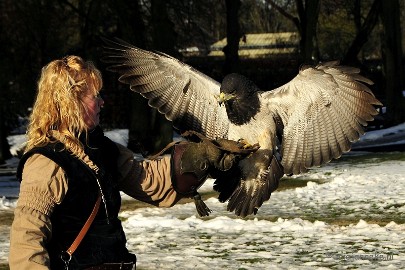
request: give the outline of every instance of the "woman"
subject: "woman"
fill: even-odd
[[[206,142],[177,144],[174,148],[173,154],[153,161],[135,161],[131,151],[105,137],[99,125],[100,119],[100,111],[105,103],[99,94],[102,84],[101,72],[91,63],[77,56],[67,56],[60,60],[52,61],[42,69],[41,76],[38,82],[38,91],[27,132],[28,138],[26,150],[19,164],[18,175],[21,180],[20,193],[11,230],[9,264],[12,269],[133,269],[137,257],[127,250],[125,236],[118,215],[121,203],[120,190],[134,198],[161,207],[170,207],[186,194],[192,194],[196,190],[191,187],[200,186],[209,173],[225,171],[233,166],[238,158],[230,158],[229,154],[217,149],[207,151],[213,146]],[[87,232],[78,237],[82,228],[88,228]],[[183,188],[184,193],[177,192],[174,186]],[[187,173],[177,168],[181,162],[181,168],[187,168]],[[229,162],[225,169],[223,164],[217,160]],[[90,225],[84,225],[89,218]]]

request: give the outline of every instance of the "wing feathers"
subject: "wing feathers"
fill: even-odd
[[[251,120],[248,116],[246,123],[231,123],[228,118],[225,106],[219,106],[216,97],[220,91],[219,83],[176,59],[162,53],[145,51],[122,41],[103,40],[106,44],[104,62],[112,64],[107,69],[120,74],[119,81],[130,85],[130,89],[148,99],[148,104],[155,108],[173,122],[173,126],[181,131],[192,130],[199,132],[212,139],[220,137],[236,139],[249,137],[250,143],[260,143],[261,149],[239,163],[240,167],[232,170],[226,177],[219,178],[215,181],[214,189],[220,192],[219,198],[221,202],[229,201],[227,209],[243,217],[257,212],[258,208],[267,200],[278,186],[279,180],[284,174],[297,174],[307,171],[309,167],[322,165],[350,150],[351,143],[359,139],[368,121],[372,121],[377,113],[375,106],[382,105],[374,96],[366,84],[373,83],[359,74],[360,70],[352,67],[339,66],[337,61],[324,63],[314,67],[303,66],[296,77],[288,83],[270,92],[260,92],[259,97],[260,110]],[[242,112],[231,111],[229,115],[238,115]],[[275,145],[277,139],[281,139],[281,145]],[[282,157],[274,156],[280,152]]]
[[[371,91],[364,83],[372,84],[371,81],[358,74],[359,70],[355,68],[338,66],[338,62],[330,62],[314,67],[303,67],[295,78],[285,85],[272,91],[265,96],[267,100],[269,109],[281,117],[284,125],[282,149],[282,163],[287,174],[297,174],[305,171],[312,166],[318,166],[338,157],[343,153],[350,150],[351,143],[359,139],[360,135],[364,134],[364,127],[368,121],[372,121],[377,112],[374,106],[382,105],[374,96]]]
[[[280,173],[272,174],[277,166],[272,163],[269,167],[267,178],[262,175],[252,179],[242,179],[229,199],[228,210],[233,211],[242,217],[250,213],[255,213],[265,200],[269,198],[272,190],[271,183],[278,183],[278,179],[282,177],[283,173],[290,174],[298,174],[307,171],[310,167],[324,164],[350,150],[352,142],[356,141],[364,132],[364,126],[373,119],[377,112],[374,106],[382,104],[374,97],[371,91],[364,83],[372,84],[372,82],[358,74],[359,70],[355,68],[338,66],[336,62],[331,62],[314,68],[307,67],[302,69],[297,77],[287,84],[270,92],[263,94],[261,102],[265,103],[270,112],[283,121],[281,156]]]
[[[149,100],[148,104],[155,108],[173,122],[174,127],[182,131],[192,129],[203,134],[209,138],[215,138],[219,137],[224,138],[228,137],[229,121],[224,107],[219,106],[215,95],[219,95],[220,84],[211,78],[201,73],[189,66],[172,57],[162,53],[156,52],[146,51],[131,45],[121,40],[114,41],[103,39],[105,44],[103,61],[107,63],[112,64],[106,69],[111,71],[116,72],[120,75],[119,81],[130,85],[131,90],[139,93]]]
[[[130,84],[131,86],[136,85],[142,85],[153,84],[153,83],[157,84],[162,78],[162,72],[153,72],[146,74],[128,74],[122,75],[119,79],[119,81],[123,83]],[[151,89],[153,89],[152,86]]]

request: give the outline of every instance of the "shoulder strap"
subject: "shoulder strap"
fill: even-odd
[[[64,262],[66,266],[68,266],[73,254],[76,250],[87,233],[97,214],[102,198],[101,194],[100,193],[92,211],[89,217],[85,223],[77,236],[69,248],[64,252],[62,252],[61,258]]]
[[[17,171],[17,177],[21,182],[22,178],[22,170],[27,159],[34,154],[40,154],[54,161],[66,171],[69,170],[69,159],[73,157],[64,149],[56,143],[57,144],[51,144],[43,147],[35,148],[24,154],[19,163]],[[102,197],[100,191],[98,197],[92,211],[90,215],[75,239],[71,245],[62,255],[62,259],[67,265],[71,259],[72,255],[76,250],[87,233],[97,214],[101,203]]]
[[[89,229],[98,211],[101,201],[101,194],[99,194],[98,198],[92,211],[89,217],[85,223],[81,230],[74,241],[71,245],[67,250],[66,253],[68,253],[71,257],[79,245]]]

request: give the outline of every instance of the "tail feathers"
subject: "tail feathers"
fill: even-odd
[[[279,180],[284,174],[283,168],[277,159],[273,154],[273,156],[267,171],[264,175],[259,176],[255,179],[251,179],[241,180],[239,184],[232,194],[229,200],[227,208],[228,211],[233,212],[233,210],[237,216],[246,217],[247,215],[256,214],[259,208],[262,206],[263,202],[269,200],[272,192],[278,188]]]

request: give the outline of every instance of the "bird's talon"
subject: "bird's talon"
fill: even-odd
[[[253,147],[253,145],[252,145],[247,141],[244,139],[239,139],[238,142],[239,147],[243,149],[249,149]]]

